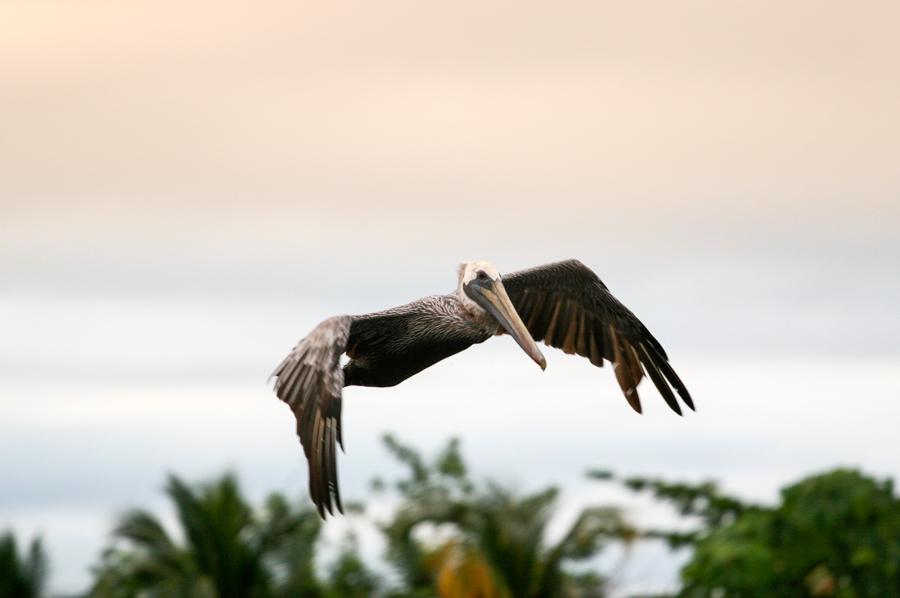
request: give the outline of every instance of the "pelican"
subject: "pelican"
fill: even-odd
[[[576,259],[545,265],[503,276],[487,261],[470,261],[459,265],[457,289],[452,294],[428,296],[405,305],[365,315],[331,317],[320,323],[294,347],[273,373],[275,394],[291,408],[296,419],[296,430],[308,462],[310,495],[320,515],[343,511],[337,477],[336,443],[343,447],[341,426],[342,390],[345,386],[391,387],[446,358],[497,335],[508,334],[543,371],[547,364],[536,341],[588,358],[593,365],[602,367],[605,359],[612,364],[617,381],[629,405],[640,414],[642,410],[637,387],[646,373],[668,405],[680,416],[682,411],[673,389],[689,409],[695,409],[690,394],[672,367],[662,346],[633,313],[617,300],[595,273]],[[345,353],[349,359],[342,367],[341,358]]]

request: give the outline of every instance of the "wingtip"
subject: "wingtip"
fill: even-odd
[[[328,516],[334,517],[336,516],[335,511],[340,515],[344,515],[344,510],[339,497],[334,497],[315,505],[320,518],[324,521],[328,521]]]
[[[627,402],[632,408],[638,414],[642,415],[642,405],[638,394],[636,388],[631,388],[624,392],[625,397]]]
[[[285,364],[288,358],[286,358],[280,362],[278,366],[271,372],[266,381],[266,384],[269,384],[273,379],[278,377],[282,372],[285,366]]]
[[[682,417],[683,416],[683,412],[678,402],[674,401],[672,404],[667,403],[671,409],[671,410],[675,412],[678,416]]]

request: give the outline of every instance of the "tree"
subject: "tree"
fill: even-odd
[[[773,507],[746,504],[720,493],[714,484],[673,484],[651,479],[631,478],[623,482],[635,490],[650,491],[658,498],[673,503],[682,515],[693,516],[699,520],[699,528],[687,533],[652,530],[643,535],[667,539],[673,545],[693,545],[693,555],[682,571],[683,588],[678,595],[690,598],[712,596],[769,596],[774,597],[833,596],[842,598],[897,595],[900,590],[900,504],[890,480],[880,482],[854,470],[838,469],[808,478],[782,489],[780,503]]]
[[[523,497],[493,483],[475,484],[469,478],[456,440],[451,441],[430,465],[415,451],[387,435],[385,442],[388,448],[407,468],[408,474],[394,485],[404,502],[383,529],[388,539],[388,557],[400,573],[410,591],[426,595],[432,589],[442,597],[463,596],[501,597],[598,596],[603,594],[604,578],[598,575],[576,575],[570,571],[569,565],[596,555],[611,541],[629,541],[634,535],[615,509],[603,507],[585,509],[559,541],[551,544],[546,536],[547,526],[554,512],[558,491],[552,487]],[[424,528],[441,530],[446,539],[430,543],[417,538],[415,532]]]
[[[344,545],[338,557],[328,569],[327,580],[329,598],[367,598],[377,594],[380,587],[380,581],[372,572],[360,557],[355,537],[351,536]]]
[[[169,476],[166,492],[174,503],[185,544],[177,544],[153,514],[140,510],[127,513],[114,531],[116,543],[104,553],[100,565],[95,569],[96,580],[90,595],[100,598],[115,598],[129,596],[173,596],[222,598],[318,595],[322,593],[314,574],[313,548],[322,524],[313,510],[292,508],[278,493],[270,496],[262,513],[254,513],[243,497],[234,477],[228,475],[215,482],[193,488],[174,476]]]
[[[47,558],[39,539],[33,540],[28,550],[25,554],[20,555],[15,537],[11,531],[0,535],[0,598],[35,598],[42,595],[47,573]]]

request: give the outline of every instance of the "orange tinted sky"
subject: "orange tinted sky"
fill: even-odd
[[[150,251],[162,241],[215,253],[239,243],[265,251],[316,246],[332,225],[344,231],[341,247],[352,251],[378,244],[441,241],[463,234],[485,258],[496,249],[471,231],[472,218],[496,223],[506,244],[518,234],[564,245],[572,231],[584,235],[597,227],[667,233],[691,224],[767,228],[801,225],[821,234],[885,234],[900,219],[900,6],[895,2],[766,2],[668,2],[528,4],[467,2],[442,5],[412,2],[347,3],[5,2],[0,7],[0,120],[0,194],[7,226],[0,250],[57,250],[60,243],[101,244],[112,241]],[[449,227],[433,231],[435,219]]]

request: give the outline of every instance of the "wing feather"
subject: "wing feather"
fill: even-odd
[[[613,369],[618,383],[628,403],[636,412],[641,413],[642,409],[639,396],[637,392],[637,385],[639,381],[634,379],[633,372],[625,356],[627,353],[619,340],[619,336],[610,324],[610,338],[612,339],[613,355]]]
[[[343,513],[339,492],[336,461],[336,440],[343,448],[341,426],[341,406],[344,377],[339,358],[346,349],[352,317],[338,316],[324,321],[300,342],[273,372],[276,395],[289,406],[295,415],[298,435],[309,465],[309,493],[321,516],[327,511],[332,514],[335,508]]]
[[[580,310],[578,317],[578,324],[575,342],[575,353],[582,355],[589,355],[589,349],[587,332],[587,315],[584,310]]]
[[[651,379],[670,408],[680,415],[682,411],[671,389],[664,379],[655,362],[647,350],[645,345],[642,342],[639,346],[644,358],[642,361],[647,372]]]
[[[321,516],[343,511],[337,475],[337,446],[344,447],[341,420],[343,387],[351,385],[391,386],[491,335],[482,328],[463,329],[449,325],[440,317],[458,307],[458,300],[449,296],[431,296],[390,310],[357,316],[337,316],[324,321],[299,342],[273,373],[276,395],[291,408],[296,420],[296,430],[308,463],[310,496]],[[340,358],[346,352],[352,360],[342,368]]]
[[[693,410],[695,405],[685,386],[672,367],[662,346],[633,313],[617,300],[594,272],[575,259],[517,272],[501,278],[516,309],[534,339],[589,359],[594,366],[602,367],[604,360],[613,364],[617,381],[630,405],[640,413],[642,408],[636,388],[645,376],[649,377],[669,407],[680,415],[681,408],[672,391],[673,387],[683,403]]]
[[[590,352],[588,356],[592,364],[599,367],[603,367],[603,360],[602,343],[598,342],[598,336],[596,328],[591,327],[588,332],[590,339]],[[603,338],[600,335],[599,338]]]

